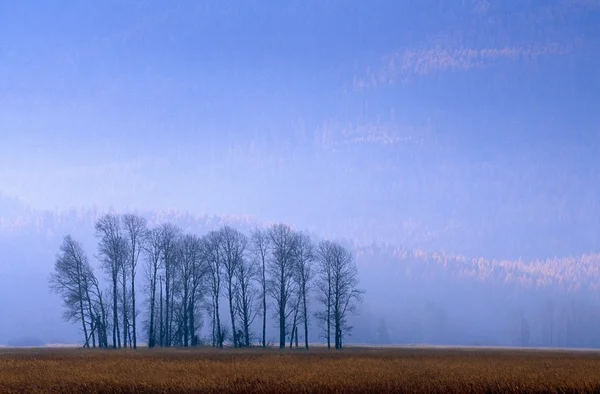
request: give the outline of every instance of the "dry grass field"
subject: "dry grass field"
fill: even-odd
[[[73,393],[95,392],[110,393],[148,392],[157,393],[206,392],[224,393],[231,392],[265,393],[278,392],[452,392],[456,393],[473,392],[503,393],[508,392],[600,392],[600,353],[576,351],[545,351],[474,349],[392,349],[350,348],[340,352],[317,349],[309,351],[289,350],[177,349],[166,350],[108,351],[72,349],[0,349],[0,393],[48,392]]]

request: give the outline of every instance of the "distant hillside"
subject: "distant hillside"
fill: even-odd
[[[499,261],[476,257],[469,258],[441,252],[404,249],[388,245],[368,244],[345,240],[356,256],[362,286],[366,291],[365,300],[354,323],[355,328],[352,340],[367,343],[409,343],[510,345],[524,340],[519,328],[522,324],[521,317],[526,320],[529,332],[527,343],[534,345],[600,346],[600,338],[596,329],[600,324],[598,288],[600,284],[600,255],[596,254],[529,261],[525,260]],[[53,267],[56,252],[63,236],[69,233],[83,242],[95,267],[96,242],[93,230],[94,221],[103,213],[91,209],[41,213],[30,211],[0,220],[0,275],[6,285],[0,286],[0,314],[8,324],[0,325],[0,344],[30,337],[39,338],[46,343],[69,343],[78,339],[77,328],[62,321],[60,300],[48,291],[47,278]],[[173,210],[164,212],[138,212],[147,218],[151,227],[165,221],[173,222],[187,232],[203,234],[227,223],[243,231],[264,224],[255,218],[197,215]],[[549,326],[554,327],[552,334],[547,332]],[[102,273],[97,269],[97,275],[102,278]]]

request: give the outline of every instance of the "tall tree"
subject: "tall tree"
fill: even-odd
[[[222,267],[226,288],[226,295],[228,302],[230,314],[232,333],[233,346],[238,348],[241,338],[238,338],[238,331],[236,327],[236,302],[237,284],[236,280],[238,276],[238,267],[242,262],[247,245],[247,239],[242,233],[228,226],[226,226],[219,230],[220,236],[220,242],[222,261]]]
[[[310,286],[315,274],[313,265],[316,258],[315,249],[314,245],[309,236],[303,233],[298,233],[294,248],[295,278],[297,284],[298,298],[301,303],[302,320],[304,325],[304,329],[305,349],[309,350],[308,333],[309,322],[308,319],[308,294],[310,290]],[[296,335],[297,337],[297,328]]]
[[[278,317],[279,333],[279,343],[280,349],[285,348],[285,343],[287,331],[287,324],[290,313],[288,306],[293,293],[293,283],[294,266],[293,253],[295,245],[295,234],[289,226],[282,224],[275,224],[268,231],[271,247],[271,257],[268,268],[270,280],[269,290],[275,301],[276,311]]]
[[[194,316],[196,308],[196,300],[195,293],[197,293],[200,278],[197,275],[202,275],[200,241],[195,235],[188,235],[182,237],[179,244],[179,256],[180,264],[178,264],[179,272],[179,279],[181,290],[182,330],[183,342],[183,346],[188,347],[194,341],[196,326],[195,328]]]
[[[259,311],[255,306],[255,301],[257,297],[257,290],[254,285],[257,280],[260,271],[258,266],[256,260],[242,256],[236,270],[236,281],[238,286],[236,293],[236,305],[243,335],[243,346],[250,347],[250,328],[254,321]]]
[[[203,247],[205,259],[208,263],[209,281],[210,281],[209,290],[211,298],[211,302],[209,310],[212,322],[212,343],[213,347],[222,347],[224,338],[223,331],[221,325],[219,307],[219,299],[221,291],[221,269],[222,265],[221,248],[221,233],[217,231],[212,231],[203,238]]]
[[[348,313],[355,313],[356,304],[362,300],[363,291],[357,288],[358,282],[358,275],[356,266],[352,254],[346,249],[338,244],[334,244],[333,247],[331,274],[332,284],[332,310],[335,329],[335,348],[340,350],[343,346],[343,340],[350,332],[352,328],[348,323],[347,318]]]
[[[263,348],[266,347],[267,306],[267,263],[270,252],[270,240],[268,232],[259,228],[253,230],[251,236],[251,249],[252,255],[256,262],[259,268],[260,294],[260,299],[262,306],[262,336],[261,344]]]
[[[159,278],[159,273],[162,268],[162,238],[160,228],[154,228],[147,231],[146,240],[144,246],[146,261],[146,272],[149,284],[149,300],[148,335],[148,345],[151,349],[156,346],[156,324],[155,320],[156,314],[156,310],[157,282]]]
[[[112,285],[112,298],[113,320],[112,324],[113,332],[113,348],[117,348],[117,340],[120,347],[120,339],[118,335],[119,328],[118,313],[118,302],[119,294],[118,289],[121,267],[126,256],[123,256],[123,238],[121,233],[120,220],[118,215],[112,214],[106,214],[97,221],[95,225],[96,236],[99,240],[98,251],[102,267],[109,277]]]
[[[108,337],[107,333],[108,325],[108,318],[103,297],[103,293],[100,289],[99,282],[93,274],[91,277],[91,288],[88,294],[88,301],[92,307],[94,318],[93,320],[98,334],[98,342],[100,347],[107,348],[108,346]]]
[[[123,347],[128,348],[129,327],[130,323],[129,324],[130,305],[128,301],[128,276],[130,269],[130,265],[131,261],[129,257],[130,250],[129,243],[125,235],[120,238],[119,246],[120,250],[119,256],[123,259],[118,263],[121,270],[120,282],[122,287],[121,296],[121,303],[122,325],[123,329],[122,333],[123,337]]]
[[[133,348],[137,349],[137,331],[136,320],[137,316],[135,283],[137,266],[140,254],[143,249],[147,233],[146,219],[134,214],[125,214],[123,217],[123,224],[128,237],[130,252],[129,250],[130,261],[129,265],[130,271],[130,277],[132,315]]]
[[[176,226],[170,223],[166,223],[160,226],[161,232],[162,264],[164,272],[165,300],[164,332],[165,340],[164,346],[170,347],[172,343],[174,307],[174,293],[177,258],[177,243],[181,233],[180,229]]]
[[[297,333],[299,310],[300,312],[301,298],[298,289],[298,284],[294,284],[295,289],[292,293],[291,301],[290,304],[291,308],[290,313],[292,317],[290,336],[290,346],[289,344],[290,349],[293,347],[294,339],[296,339],[296,347],[298,347]]]
[[[159,278],[159,286],[160,291],[159,298],[159,306],[160,304],[159,313],[159,343],[162,348],[165,344],[165,335],[164,302],[163,291],[164,285],[164,281],[162,275]]]
[[[64,316],[67,321],[81,322],[85,341],[84,347],[90,347],[88,330],[93,337],[94,329],[94,316],[91,312],[91,300],[89,295],[90,289],[93,285],[93,272],[86,255],[80,243],[76,241],[68,234],[64,239],[56,259],[54,272],[50,276],[49,283],[52,290],[62,296],[64,305],[66,309]]]
[[[196,316],[199,311],[199,306],[203,299],[206,292],[207,278],[209,271],[209,263],[204,252],[204,246],[201,238],[194,236],[194,250],[195,248],[192,279],[191,283],[189,307],[190,309],[188,312],[189,320],[189,324],[191,335],[191,346],[198,346],[198,336],[196,333],[199,326]]]
[[[86,347],[109,347],[109,333],[112,328],[112,347],[130,346],[137,349],[137,313],[142,310],[149,346],[195,346],[199,343],[198,332],[202,325],[202,314],[206,309],[212,324],[212,343],[214,347],[223,347],[224,340],[231,337],[235,347],[250,346],[252,335],[251,328],[257,315],[262,314],[261,346],[266,347],[267,295],[273,299],[274,313],[279,330],[280,348],[285,348],[287,339],[298,348],[302,327],[304,332],[304,348],[309,349],[309,304],[311,290],[316,288],[316,298],[321,307],[315,314],[330,349],[333,341],[337,349],[342,348],[346,337],[352,331],[347,316],[355,312],[357,303],[361,301],[363,292],[358,289],[358,273],[352,254],[336,242],[323,241],[316,248],[307,234],[294,232],[288,225],[276,224],[265,230],[253,230],[249,239],[236,229],[226,226],[200,238],[194,235],[183,235],[178,227],[168,222],[148,231],[144,218],[134,215],[105,214],[95,224],[95,234],[98,241],[98,259],[110,285],[107,289],[101,289],[81,245],[68,236],[64,239],[49,281],[52,289],[61,295],[67,310],[65,318],[80,323]],[[143,259],[146,277],[147,310],[140,309],[136,301],[137,267],[141,255]],[[228,300],[231,323],[231,333],[228,325],[222,325],[220,317],[220,297]]]
[[[319,243],[316,254],[318,263],[318,279],[316,283],[317,293],[317,301],[323,305],[324,310],[318,311],[315,315],[323,331],[323,336],[326,340],[328,349],[331,349],[331,340],[332,296],[332,276],[334,253],[335,245],[330,241],[323,241]]]

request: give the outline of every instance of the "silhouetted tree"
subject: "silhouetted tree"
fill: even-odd
[[[140,254],[143,249],[147,234],[146,219],[142,217],[132,214],[125,214],[123,217],[123,224],[128,237],[129,245],[130,249],[129,253],[130,257],[130,262],[129,264],[131,280],[131,293],[132,299],[131,303],[132,311],[132,322],[133,344],[133,348],[137,349],[137,329],[136,320],[137,316],[135,283],[137,266]]]
[[[160,228],[154,228],[146,232],[146,241],[144,245],[146,265],[146,272],[149,284],[149,295],[148,340],[148,345],[151,349],[156,346],[156,324],[155,320],[156,312],[156,303],[157,281],[159,278],[159,273],[162,269],[162,238]]]
[[[120,239],[120,255],[122,259],[119,264],[121,270],[120,281],[122,288],[120,300],[121,300],[121,305],[122,325],[123,329],[122,333],[123,337],[123,347],[128,348],[129,326],[129,322],[130,306],[128,301],[129,297],[127,285],[128,285],[128,275],[130,271],[130,265],[131,261],[129,255],[131,251],[125,234]]]
[[[92,268],[89,263],[88,259],[80,243],[76,241],[68,234],[64,239],[56,259],[54,272],[50,276],[49,283],[52,290],[62,296],[63,304],[66,309],[64,316],[66,321],[81,322],[85,340],[84,347],[90,347],[89,340],[91,335],[94,339],[94,347],[95,345],[95,316],[93,312],[90,294],[95,280]]]
[[[165,223],[160,226],[161,236],[162,264],[164,275],[165,298],[164,303],[165,308],[164,325],[164,346],[168,347],[172,345],[174,309],[174,302],[175,296],[174,291],[177,267],[177,244],[182,231],[176,226],[170,223]]]
[[[88,301],[92,308],[96,330],[98,333],[98,342],[100,347],[108,348],[108,317],[103,297],[103,293],[100,289],[99,283],[94,274],[91,278],[91,282],[92,286],[91,290],[88,294]]]
[[[209,263],[204,252],[204,246],[201,238],[193,236],[194,263],[192,270],[192,275],[189,300],[189,309],[188,314],[191,339],[191,346],[198,346],[198,338],[197,331],[200,327],[200,320],[196,318],[199,313],[199,307],[202,302],[204,297],[207,292],[207,278],[209,271]]]
[[[219,307],[219,299],[221,291],[221,272],[222,266],[221,245],[221,233],[217,231],[212,231],[203,238],[203,246],[205,259],[208,263],[209,281],[209,293],[211,297],[211,302],[209,307],[209,311],[212,323],[212,343],[213,347],[222,347],[225,333],[221,326]]]
[[[350,333],[353,327],[348,324],[347,317],[348,313],[354,313],[356,309],[356,303],[361,301],[363,292],[357,288],[358,282],[358,272],[352,255],[348,250],[337,244],[334,243],[332,265],[332,309],[335,328],[336,349],[341,349],[343,346],[343,338]]]
[[[270,239],[267,231],[258,228],[253,230],[251,236],[251,250],[252,256],[258,266],[259,271],[260,291],[260,299],[262,306],[262,337],[261,343],[262,347],[266,347],[267,306],[267,263],[270,253]]]
[[[202,252],[200,239],[194,235],[186,235],[181,238],[178,247],[178,254],[180,262],[178,265],[178,280],[181,291],[181,306],[182,316],[181,323],[182,327],[179,327],[183,337],[183,346],[188,347],[193,342],[196,331],[194,316],[196,309],[197,294],[205,269],[202,265]]]
[[[316,283],[317,293],[317,301],[323,305],[324,310],[316,312],[315,316],[321,326],[323,332],[323,336],[326,340],[328,349],[331,349],[331,334],[332,302],[332,287],[334,250],[335,245],[329,241],[323,241],[319,243],[317,250],[318,272],[318,278]]]
[[[98,251],[102,267],[109,277],[112,285],[112,294],[113,320],[112,324],[113,330],[113,348],[121,347],[119,334],[118,309],[118,285],[122,266],[127,258],[126,254],[128,249],[121,232],[119,216],[112,214],[106,214],[97,221],[95,225],[96,236],[99,240]]]
[[[294,251],[294,261],[295,267],[294,272],[295,280],[297,284],[298,298],[302,308],[302,320],[304,324],[304,330],[305,348],[309,350],[308,335],[308,303],[307,299],[310,288],[311,282],[314,277],[314,271],[313,264],[316,258],[315,247],[309,236],[299,232],[296,239]],[[296,339],[297,337],[297,327],[296,329]]]
[[[350,252],[339,244],[324,240],[318,247],[319,271],[319,279],[317,283],[319,302],[323,304],[324,310],[315,315],[324,325],[328,348],[331,348],[331,330],[333,326],[336,349],[342,349],[344,336],[348,335],[352,328],[348,323],[347,318],[348,313],[355,313],[356,303],[361,301],[363,292],[357,288],[358,282],[358,276],[356,266]]]
[[[239,346],[237,335],[236,322],[236,292],[238,267],[242,262],[247,245],[247,239],[242,233],[228,226],[226,226],[219,230],[219,245],[221,250],[220,255],[222,259],[221,265],[226,287],[226,296],[228,301],[231,321],[232,337],[234,348]]]
[[[242,335],[239,336],[241,345],[241,339],[243,339],[243,345],[246,347],[250,346],[250,328],[260,310],[254,306],[258,291],[254,286],[254,284],[260,276],[260,270],[256,260],[242,256],[236,270],[236,281],[237,285],[236,294],[236,308],[242,329],[240,331]]]
[[[103,292],[81,245],[69,236],[65,237],[48,284],[61,296],[67,309],[65,316],[69,321],[81,322],[86,347],[108,347],[108,333],[112,328],[112,347],[137,347],[137,326],[138,304],[136,298],[138,258],[143,257],[146,279],[144,289],[147,295],[147,310],[141,309],[150,348],[157,346],[196,346],[199,342],[199,330],[202,324],[202,313],[207,312],[212,324],[212,346],[222,347],[226,339],[231,338],[235,347],[246,347],[251,345],[252,326],[257,315],[262,314],[261,346],[266,347],[267,295],[272,296],[279,333],[279,347],[285,348],[288,336],[291,346],[298,346],[302,323],[304,331],[304,348],[309,349],[309,303],[311,290],[316,287],[316,296],[323,309],[315,314],[331,348],[331,333],[334,333],[336,349],[343,347],[343,339],[352,329],[347,320],[347,314],[353,311],[362,294],[356,287],[358,283],[356,267],[350,253],[338,244],[326,240],[315,247],[308,235],[294,232],[288,225],[276,224],[265,230],[255,229],[249,239],[239,231],[229,226],[210,232],[201,238],[192,234],[185,234],[175,225],[168,222],[149,230],[145,218],[132,214],[105,214],[97,220],[94,227],[98,245],[98,259],[110,285]],[[225,297],[229,305],[231,327],[222,325],[220,318],[220,297]]]
[[[271,247],[271,255],[268,268],[270,285],[268,286],[271,294],[275,301],[276,311],[278,318],[278,324],[280,333],[279,338],[279,345],[281,349],[285,348],[286,331],[290,308],[287,308],[293,294],[293,288],[294,262],[293,255],[296,239],[295,234],[289,226],[282,224],[275,224],[268,231]]]

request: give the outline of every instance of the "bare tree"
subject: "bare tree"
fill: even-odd
[[[143,330],[148,338],[148,346],[197,346],[205,310],[212,323],[212,346],[222,348],[225,340],[231,338],[235,347],[249,347],[253,338],[252,328],[257,315],[262,314],[261,346],[266,347],[268,297],[273,297],[273,315],[279,329],[279,346],[284,349],[289,338],[290,347],[299,346],[300,329],[304,331],[304,348],[309,349],[309,311],[310,293],[314,288],[320,309],[314,314],[330,349],[333,340],[337,349],[342,348],[344,340],[352,329],[347,318],[362,298],[363,291],[359,290],[357,270],[351,253],[335,242],[323,241],[316,248],[307,234],[294,232],[288,225],[276,224],[265,230],[255,229],[249,239],[236,229],[226,226],[203,236],[183,235],[178,227],[168,222],[148,231],[145,218],[131,214],[106,214],[95,222],[95,235],[98,241],[97,257],[110,285],[102,291],[81,245],[68,236],[64,239],[49,281],[51,288],[61,296],[66,307],[65,318],[80,324],[86,347],[109,347],[108,333],[112,330],[112,347],[137,347],[137,317],[139,308],[145,318]],[[228,300],[231,325],[222,325],[220,314],[221,296]],[[140,308],[136,299],[136,288],[142,283],[148,301]],[[146,280],[139,282],[136,270],[142,255]]]
[[[219,299],[221,291],[221,268],[222,264],[221,249],[220,245],[221,241],[221,233],[217,231],[212,231],[203,238],[203,243],[204,257],[208,264],[209,280],[209,292],[211,296],[211,303],[209,309],[212,322],[212,343],[213,347],[223,347],[224,332],[221,326],[219,308]]]
[[[180,229],[176,226],[170,223],[166,223],[160,226],[161,233],[162,265],[164,272],[165,300],[164,333],[164,346],[170,347],[172,343],[174,307],[174,302],[175,296],[174,292],[177,257],[177,243],[181,233]]]
[[[301,302],[302,318],[304,329],[305,349],[309,350],[308,333],[309,322],[308,319],[308,303],[307,299],[310,286],[315,274],[313,265],[316,258],[315,248],[309,236],[303,233],[298,233],[294,250],[295,276],[295,280],[297,284],[298,296],[298,301]],[[295,331],[297,338],[297,327]]]
[[[163,295],[164,281],[162,275],[159,278],[159,287],[160,291],[159,298],[159,306],[160,304],[159,313],[159,343],[162,348],[165,343],[165,327],[164,320],[165,322],[164,315],[164,300]]]
[[[317,301],[323,305],[324,311],[318,311],[315,316],[323,331],[323,336],[326,340],[328,349],[331,349],[331,339],[332,295],[332,275],[335,244],[329,241],[323,241],[319,243],[316,254],[318,263],[318,279],[316,283],[317,293]]]
[[[95,275],[91,275],[91,288],[88,294],[88,301],[93,311],[95,327],[98,333],[98,342],[100,347],[108,348],[108,337],[107,333],[108,327],[108,318],[103,297],[103,293],[100,289],[99,283]]]
[[[64,239],[60,247],[60,251],[56,259],[54,272],[51,275],[49,281],[50,287],[53,291],[62,296],[64,305],[66,309],[64,316],[67,321],[81,322],[85,341],[84,347],[90,347],[89,341],[90,336],[94,336],[95,329],[94,324],[94,315],[91,308],[90,290],[94,282],[93,272],[86,255],[80,243],[76,241],[68,234]],[[90,333],[88,336],[88,329]]]
[[[291,324],[290,339],[290,346],[289,344],[290,349],[293,347],[294,339],[296,339],[296,347],[298,347],[297,334],[298,317],[300,308],[301,300],[302,300],[299,293],[297,284],[295,284],[295,290],[292,292],[293,296],[290,303],[291,307],[290,314],[293,316]]]
[[[148,345],[151,349],[156,346],[156,325],[155,321],[156,311],[156,298],[158,274],[162,268],[162,242],[161,231],[159,228],[155,228],[147,231],[146,240],[144,246],[146,261],[146,272],[149,284],[149,310],[148,331]]]
[[[332,311],[335,329],[335,348],[340,350],[343,346],[343,340],[345,336],[349,334],[352,328],[348,323],[347,318],[348,313],[355,313],[356,303],[361,301],[363,292],[357,288],[358,282],[358,276],[357,269],[352,254],[346,249],[338,244],[334,244],[332,250],[331,270],[332,290]]]
[[[119,297],[118,286],[121,268],[126,256],[123,256],[123,244],[124,240],[121,233],[119,216],[112,214],[106,214],[97,221],[95,225],[96,237],[99,238],[99,258],[103,268],[110,278],[112,286],[112,296],[113,320],[112,324],[113,332],[113,347],[117,348],[120,344],[118,314],[118,299]]]
[[[236,304],[238,315],[242,329],[243,339],[244,341],[243,346],[250,347],[250,328],[260,310],[254,306],[258,291],[253,285],[259,276],[260,270],[255,260],[246,257],[242,257],[236,269],[236,280],[237,284],[236,295]]]
[[[267,303],[267,263],[270,252],[270,240],[268,232],[257,228],[251,233],[251,249],[252,255],[255,260],[259,270],[260,292],[260,298],[262,305],[262,340],[261,344],[263,348],[266,347]]]
[[[196,316],[200,317],[199,312],[199,307],[203,300],[206,290],[207,278],[209,271],[209,263],[204,252],[204,247],[201,239],[195,236],[193,245],[195,250],[194,257],[193,271],[191,283],[189,306],[190,310],[188,312],[190,332],[191,334],[191,346],[198,346],[198,340],[197,329],[199,329],[201,320]]]
[[[272,248],[268,269],[270,275],[269,286],[270,292],[275,301],[276,310],[280,334],[279,337],[279,345],[281,349],[285,348],[286,332],[289,314],[291,314],[288,306],[293,294],[293,280],[294,266],[293,253],[295,245],[295,235],[293,231],[289,226],[282,224],[276,224],[270,228],[268,232]]]
[[[129,257],[130,249],[129,244],[124,234],[120,239],[119,246],[120,251],[118,255],[121,259],[119,266],[121,270],[120,282],[122,287],[121,296],[121,309],[123,329],[122,333],[123,337],[123,347],[127,348],[128,346],[129,322],[130,306],[128,302],[128,276],[130,269],[130,265],[131,261]]]
[[[239,265],[242,264],[247,245],[247,239],[242,233],[228,226],[226,226],[219,230],[220,236],[220,244],[222,260],[222,270],[226,284],[226,296],[228,301],[231,321],[232,335],[233,343],[234,347],[238,347],[241,338],[238,338],[238,331],[236,327],[236,301],[238,270]]]
[[[130,258],[130,264],[129,264],[131,280],[131,293],[132,299],[131,303],[132,309],[132,322],[133,344],[133,348],[137,349],[137,334],[136,319],[137,315],[136,304],[136,296],[135,283],[137,266],[140,254],[143,248],[147,233],[146,219],[134,214],[125,214],[123,217],[123,222],[128,238],[130,250],[129,252]]]
[[[196,307],[196,296],[200,282],[205,271],[201,265],[202,261],[200,240],[194,235],[186,235],[181,238],[179,245],[179,257],[180,261],[179,268],[179,278],[181,289],[181,312],[182,310],[181,323],[182,327],[180,327],[183,339],[183,346],[187,347],[194,342],[196,326],[194,318]]]

